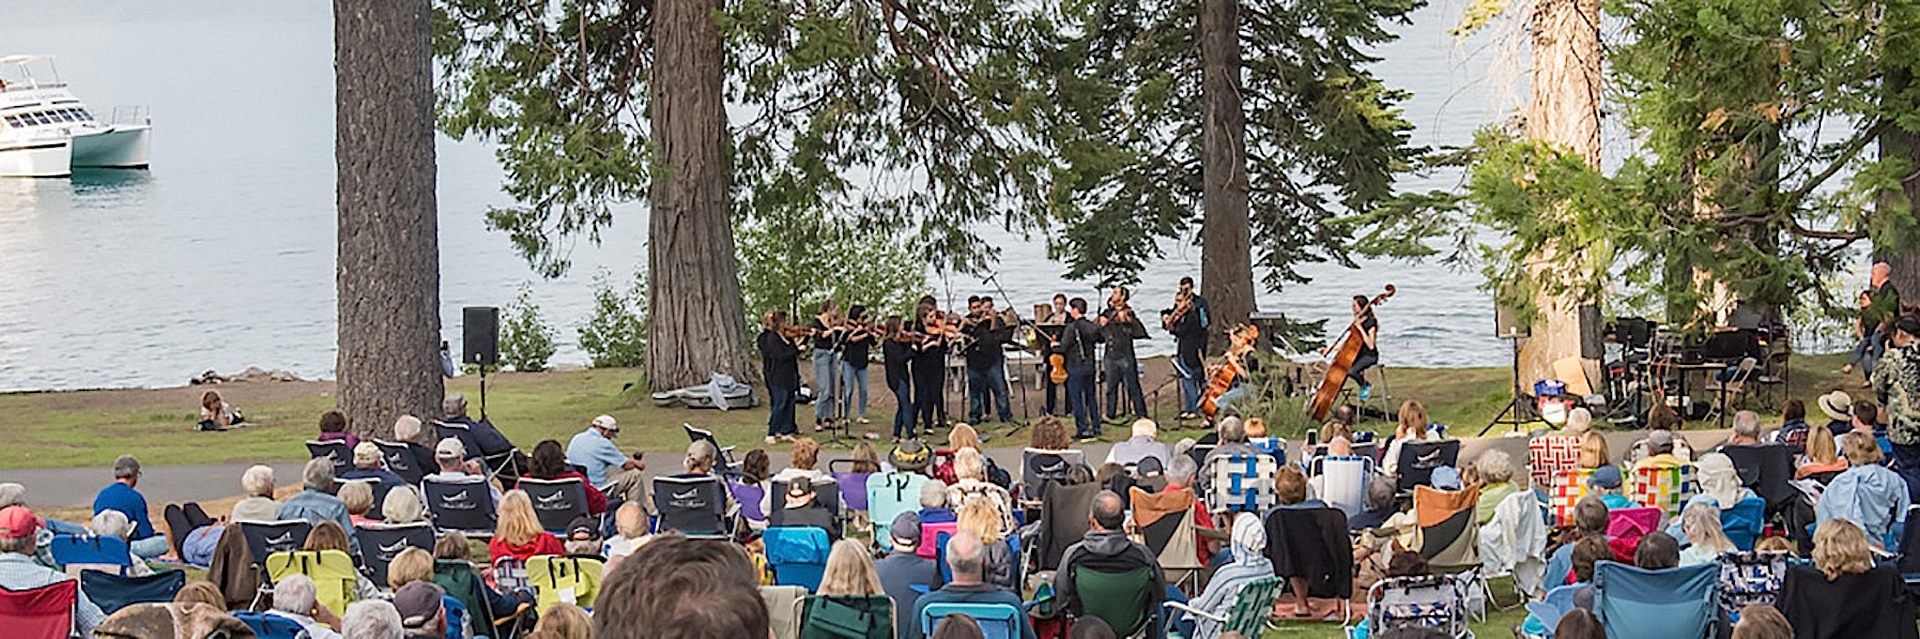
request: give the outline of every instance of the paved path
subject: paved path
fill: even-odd
[[[239,475],[251,464],[213,464],[146,467],[139,489],[154,509],[172,503],[218,499],[240,494]],[[0,481],[25,484],[29,505],[46,507],[90,507],[96,492],[112,480],[110,467],[0,470]],[[1506,451],[1517,466],[1526,463],[1527,438],[1515,437],[1464,438],[1460,460],[1465,464],[1483,451],[1496,448]],[[989,441],[989,456],[1003,468],[1016,474],[1021,467],[1021,448],[997,446],[1005,441]],[[1689,430],[1682,433],[1699,452],[1713,447],[1727,439],[1727,430]],[[648,474],[671,474],[681,470],[678,455],[650,453]],[[273,466],[279,486],[297,486],[301,478],[302,464],[276,462]],[[1613,454],[1622,455],[1633,442],[1645,436],[1643,431],[1606,432]],[[1091,464],[1104,460],[1111,444],[1080,445]],[[773,468],[778,469],[788,465],[784,445],[770,447]],[[850,455],[842,451],[823,451],[822,460],[844,459]],[[1300,442],[1291,442],[1289,460],[1300,459]],[[744,456],[744,451],[761,445],[754,441],[733,451],[736,458]],[[883,451],[891,449],[889,443],[876,442]]]

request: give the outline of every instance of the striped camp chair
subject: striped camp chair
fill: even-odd
[[[1258,455],[1233,454],[1214,458],[1205,470],[1205,474],[1210,480],[1208,506],[1217,511],[1263,513],[1276,504],[1276,495],[1273,482],[1278,470],[1278,462],[1272,457],[1264,454]]]
[[[1575,502],[1590,492],[1587,483],[1594,473],[1594,469],[1584,469],[1575,468],[1561,470],[1551,477],[1548,505],[1552,518],[1553,526],[1557,528],[1571,527]]]
[[[1548,486],[1556,475],[1561,471],[1576,468],[1580,449],[1580,437],[1569,435],[1548,435],[1530,438],[1528,450],[1528,465],[1530,477],[1533,486]]]
[[[1632,488],[1628,498],[1640,506],[1661,508],[1669,517],[1677,516],[1688,499],[1698,492],[1694,465],[1688,464],[1672,467],[1646,467],[1634,469],[1632,473]]]

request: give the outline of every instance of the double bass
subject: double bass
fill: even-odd
[[[1199,402],[1199,406],[1203,414],[1211,419],[1218,410],[1217,401],[1231,388],[1233,383],[1245,372],[1242,358],[1252,350],[1254,341],[1258,336],[1258,328],[1252,325],[1241,325],[1233,330],[1230,335],[1230,345],[1224,354],[1222,363],[1212,374]]]
[[[1393,284],[1385,284],[1383,293],[1372,298],[1361,308],[1345,331],[1342,342],[1329,363],[1326,373],[1308,403],[1308,412],[1311,419],[1316,422],[1324,420],[1338,396],[1348,377],[1350,368],[1365,344],[1360,322],[1369,315],[1372,308],[1383,303],[1397,292]]]

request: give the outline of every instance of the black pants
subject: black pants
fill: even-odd
[[[1357,355],[1353,363],[1349,368],[1348,375],[1357,383],[1363,386],[1371,385],[1365,376],[1364,372],[1378,363],[1378,352],[1363,352]]]
[[[164,519],[168,526],[169,539],[176,558],[183,558],[183,544],[189,533],[199,528],[216,523],[214,519],[208,516],[197,503],[188,503],[183,505],[169,503],[164,510]]]
[[[941,406],[944,402],[943,390],[937,368],[927,367],[913,373],[913,401],[915,420],[919,425],[919,429],[923,435],[929,433],[939,419],[939,414],[944,412]]]

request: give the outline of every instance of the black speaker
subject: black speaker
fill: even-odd
[[[463,363],[487,366],[498,364],[498,327],[499,315],[497,307],[464,307],[463,312],[463,342],[462,359]]]
[[[1605,356],[1604,331],[1604,323],[1598,305],[1583,305],[1578,307],[1578,315],[1580,331],[1580,350],[1582,359],[1601,359]]]
[[[1497,305],[1495,317],[1496,323],[1496,336],[1503,339],[1520,338],[1530,337],[1530,326],[1519,321],[1517,309],[1502,305]]]

